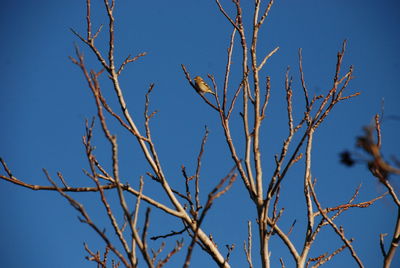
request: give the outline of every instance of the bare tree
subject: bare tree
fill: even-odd
[[[302,50],[299,50],[299,74],[304,100],[303,115],[297,119],[292,105],[293,79],[288,67],[285,80],[287,132],[279,153],[275,155],[275,165],[271,176],[266,175],[259,143],[264,134],[262,127],[270,99],[271,79],[263,69],[279,47],[265,54],[260,54],[258,45],[259,33],[274,3],[255,0],[253,14],[245,14],[239,0],[232,1],[234,13],[230,14],[219,0],[215,0],[218,9],[231,27],[224,81],[217,81],[212,74],[208,75],[210,86],[196,78],[192,80],[190,70],[182,63],[182,69],[188,83],[219,119],[224,135],[223,139],[229,149],[232,166],[208,194],[205,203],[200,200],[201,186],[200,175],[203,154],[209,133],[207,128],[200,144],[196,172],[191,174],[182,166],[183,187],[186,191],[180,191],[172,186],[171,179],[166,173],[152,137],[151,120],[156,113],[150,111],[150,96],[154,88],[153,84],[149,85],[144,104],[144,126],[139,128],[137,117],[130,113],[119,78],[128,66],[146,54],[142,52],[133,57],[129,54],[120,65],[115,57],[115,0],[104,0],[104,10],[109,18],[107,27],[92,28],[91,0],[86,0],[86,34],[73,32],[97,59],[101,66],[101,70],[94,70],[86,64],[84,54],[76,46],[76,55],[69,58],[82,72],[97,107],[97,120],[110,146],[111,165],[103,164],[96,156],[92,142],[95,119],[86,121],[86,132],[82,140],[89,166],[84,175],[96,186],[80,187],[71,187],[61,173],[57,173],[58,183],[47,170],[43,170],[51,185],[33,185],[18,179],[1,158],[4,174],[0,178],[20,186],[35,190],[47,190],[56,191],[70,203],[80,214],[80,220],[94,230],[105,243],[105,249],[103,255],[85,245],[89,260],[95,262],[98,267],[136,267],[140,266],[163,267],[178,251],[185,251],[181,264],[189,268],[193,251],[199,247],[220,267],[231,267],[230,258],[231,252],[236,248],[234,244],[227,245],[225,249],[217,245],[212,235],[201,227],[214,203],[229,190],[238,176],[247,193],[243,198],[248,198],[254,207],[257,231],[253,231],[254,222],[248,221],[248,238],[243,247],[248,266],[255,267],[255,259],[259,259],[262,267],[271,267],[271,240],[277,238],[286,247],[297,267],[317,267],[329,261],[344,250],[348,250],[354,261],[353,266],[365,267],[352,243],[353,239],[345,235],[345,227],[337,225],[335,221],[341,214],[353,208],[366,208],[384,196],[379,196],[371,200],[355,203],[359,187],[346,203],[331,207],[324,205],[320,200],[317,189],[317,180],[312,174],[312,152],[314,135],[336,105],[357,96],[359,92],[347,93],[347,88],[353,77],[353,66],[343,72],[342,64],[346,50],[346,40],[337,54],[337,60],[330,89],[321,95],[311,96],[308,90],[302,63]],[[295,241],[291,236],[295,222],[289,230],[283,230],[280,221],[284,212],[280,204],[280,194],[289,170],[301,161],[304,165],[303,180],[304,204],[306,208],[305,218],[308,226],[300,234],[302,241]],[[116,134],[109,126],[115,122],[135,140],[141,150],[140,154],[148,165],[148,171],[139,178],[139,187],[134,187],[134,182],[124,183],[120,174],[119,145]],[[91,218],[84,205],[71,196],[71,192],[87,193],[94,192],[99,194],[101,202],[98,208],[104,208],[114,233],[107,233]],[[160,210],[167,217],[173,217],[181,226],[181,230],[150,237],[148,231],[151,220],[151,207]],[[321,231],[326,228],[332,230],[342,244],[339,248],[326,249],[327,253],[317,256],[311,256],[311,249]],[[157,197],[148,195],[144,186],[149,179],[161,186],[163,195],[167,197],[168,202],[157,201]],[[147,240],[166,239],[170,237],[177,237],[172,249],[164,253],[164,242],[158,250],[150,248]],[[109,78],[119,106],[114,107],[103,92],[102,77]],[[393,257],[399,238],[399,222],[389,252],[382,250],[388,268]],[[245,147],[240,148],[241,144],[232,134],[232,121],[241,121]],[[236,85],[230,83],[233,62],[241,65],[240,83]],[[108,33],[108,46],[106,52],[101,51],[96,42],[98,35]],[[106,191],[116,191],[120,205],[115,209],[106,195]],[[380,158],[369,150],[375,159],[371,169],[382,172]],[[237,46],[241,56],[233,61],[233,50]],[[199,83],[204,83],[214,94],[206,94]],[[391,195],[400,208],[399,201],[391,188],[387,186]],[[252,24],[248,27],[244,22],[247,16],[252,17]],[[144,212],[140,209],[143,203],[150,206]],[[144,219],[144,226],[138,226],[139,218]],[[281,267],[285,267],[285,260],[280,258]],[[238,111],[240,116],[236,117],[232,111]],[[127,201],[135,198],[135,205]],[[382,183],[388,181],[383,176]]]

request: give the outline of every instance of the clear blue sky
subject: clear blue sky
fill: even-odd
[[[313,173],[318,179],[317,189],[324,205],[335,206],[349,199],[358,185],[363,184],[357,202],[367,201],[385,191],[362,165],[350,170],[340,165],[338,155],[343,149],[353,149],[356,136],[362,134],[362,127],[370,123],[373,115],[381,111],[381,99],[385,100],[385,117],[383,125],[383,145],[385,156],[399,155],[400,120],[391,120],[390,116],[400,116],[400,94],[398,79],[400,71],[400,4],[396,1],[314,1],[278,0],[271,11],[260,40],[259,50],[267,53],[277,46],[281,48],[265,68],[263,76],[270,75],[272,83],[271,103],[264,129],[263,148],[264,174],[271,174],[273,157],[286,135],[286,127],[283,91],[285,69],[290,64],[295,82],[294,102],[297,118],[302,116],[303,100],[298,82],[297,51],[302,47],[306,82],[312,94],[321,94],[331,86],[337,53],[344,39],[349,40],[343,66],[354,65],[355,77],[349,88],[349,92],[362,91],[361,96],[338,105],[315,136]],[[81,139],[84,132],[84,119],[95,115],[95,107],[81,72],[67,57],[74,54],[74,42],[83,50],[92,69],[99,70],[88,50],[68,29],[72,27],[83,34],[85,27],[85,0],[59,1],[25,1],[4,2],[0,11],[0,33],[2,37],[0,53],[0,107],[1,123],[0,156],[5,159],[16,177],[33,184],[48,184],[41,170],[46,167],[54,177],[59,170],[72,185],[87,185],[88,181],[82,173],[82,168],[88,168]],[[204,195],[232,166],[216,113],[210,110],[189,87],[180,67],[183,62],[193,75],[214,74],[221,89],[230,26],[219,12],[214,1],[119,1],[116,8],[117,32],[116,47],[120,61],[129,54],[135,55],[146,50],[148,55],[126,69],[121,77],[121,83],[126,91],[128,104],[133,115],[141,124],[144,95],[150,83],[155,83],[151,107],[160,111],[152,122],[154,139],[166,171],[171,180],[181,180],[180,166],[184,165],[193,173],[205,124],[210,130],[202,171]],[[0,267],[94,267],[84,259],[83,241],[87,242],[93,250],[103,250],[103,245],[92,230],[77,220],[77,212],[54,192],[34,192],[0,181],[1,241]],[[246,236],[246,221],[255,219],[254,209],[248,201],[239,179],[230,192],[218,201],[205,223],[204,228],[211,231],[222,249],[225,244],[236,243],[236,248],[231,258],[233,267],[245,267],[242,244]],[[382,259],[379,249],[379,233],[392,233],[396,209],[388,197],[369,208],[354,210],[340,217],[338,222],[344,226],[347,236],[355,238],[354,246],[367,267],[380,267]],[[286,210],[281,225],[287,229],[295,218],[300,221],[292,233],[295,238],[304,231],[303,213],[304,207],[301,184],[303,175],[300,168],[290,173],[283,186],[288,190],[281,200]],[[123,133],[119,133],[123,171],[126,180],[136,180],[148,170],[138,154],[132,153],[138,147]],[[342,245],[337,237],[325,231],[321,236],[313,257]],[[156,234],[178,228],[170,218],[162,221],[153,209],[152,231]],[[278,265],[279,256],[284,257],[288,268],[294,264],[280,242],[273,242],[273,264]],[[109,146],[104,143],[103,134],[98,130],[95,140],[99,159],[109,161]],[[354,263],[346,251],[324,267],[353,267]],[[93,0],[94,27],[106,22],[101,2]],[[95,211],[98,195],[72,195],[87,205],[89,211]],[[210,260],[198,249],[192,267],[210,267]],[[242,0],[245,13],[253,6]],[[150,193],[155,191],[150,182],[144,187]],[[397,258],[394,267],[400,267],[400,253]],[[93,215],[101,223],[102,213]],[[106,41],[104,32],[97,43]],[[229,8],[231,1],[221,1]],[[399,187],[398,177],[392,180]],[[240,70],[237,64],[232,74]],[[103,91],[111,90],[105,84]],[[217,212],[223,208],[224,216]]]

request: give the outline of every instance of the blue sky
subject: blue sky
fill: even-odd
[[[318,178],[317,190],[324,205],[334,206],[349,199],[358,185],[362,184],[358,202],[370,200],[385,191],[362,165],[349,169],[340,165],[338,154],[345,149],[354,149],[355,138],[362,133],[362,127],[370,123],[374,114],[379,113],[384,98],[383,148],[386,157],[399,154],[399,145],[397,137],[400,130],[399,109],[400,94],[398,80],[400,69],[400,4],[396,1],[313,1],[280,0],[275,3],[261,33],[259,51],[267,53],[279,45],[280,50],[272,57],[262,75],[271,75],[272,91],[262,142],[265,174],[271,174],[273,159],[286,135],[286,116],[284,108],[284,78],[286,67],[290,66],[294,81],[294,99],[295,119],[302,116],[303,99],[299,82],[297,51],[303,48],[303,65],[310,94],[321,94],[331,86],[337,53],[344,38],[348,41],[343,67],[354,66],[355,72],[348,93],[361,92],[361,96],[339,104],[317,132],[313,152],[313,175]],[[0,11],[0,32],[3,39],[0,52],[0,107],[1,123],[0,156],[5,159],[16,177],[33,184],[47,184],[41,168],[46,168],[55,177],[60,170],[72,185],[87,185],[88,181],[82,173],[82,168],[88,168],[81,139],[84,133],[84,120],[96,114],[95,106],[81,72],[67,57],[74,55],[74,43],[82,49],[91,68],[100,69],[91,54],[68,28],[84,33],[85,27],[84,0],[60,1],[25,1],[6,2]],[[209,109],[188,85],[180,67],[183,62],[193,76],[213,74],[221,89],[223,79],[230,27],[213,1],[119,1],[116,8],[116,46],[119,62],[129,54],[135,55],[144,51],[149,54],[128,67],[120,77],[131,112],[141,125],[145,93],[150,83],[156,83],[150,108],[159,112],[152,122],[153,136],[166,172],[174,180],[182,179],[180,168],[183,164],[193,173],[205,124],[210,130],[202,169],[204,196],[229,171],[233,164],[228,156],[217,114]],[[77,213],[56,193],[31,191],[0,181],[1,228],[2,232],[0,267],[92,267],[84,258],[83,241],[93,249],[103,250],[103,245],[91,229],[77,221]],[[231,258],[233,267],[246,267],[242,246],[246,235],[246,221],[255,219],[254,209],[248,201],[242,182],[238,180],[230,192],[218,201],[206,220],[204,228],[211,231],[221,246],[235,242],[236,248]],[[379,249],[379,233],[392,233],[396,209],[388,197],[369,208],[353,210],[340,217],[338,222],[344,226],[347,236],[356,238],[354,245],[366,267],[379,267],[382,259]],[[286,211],[281,224],[288,229],[295,218],[299,221],[293,233],[300,243],[304,225],[301,220],[304,210],[301,184],[303,173],[300,165],[290,173],[283,186],[287,189],[281,200]],[[124,132],[115,127],[120,141],[122,173],[133,185],[147,170],[134,141]],[[317,243],[314,256],[337,248],[342,243],[328,230]],[[180,227],[171,219],[161,219],[157,211],[153,210],[152,230],[155,234]],[[99,160],[109,161],[109,148],[100,129],[96,128],[95,139]],[[103,216],[95,209],[98,195],[72,195],[87,205],[101,226]],[[288,268],[294,264],[278,240],[274,240],[273,264],[278,265],[279,256],[285,258]],[[349,267],[354,264],[346,251],[324,267]],[[106,22],[100,1],[93,0],[94,27]],[[212,262],[200,250],[194,255],[195,267],[206,267]],[[237,109],[234,133],[240,139],[240,123]],[[156,185],[147,182],[145,188],[149,193],[157,193]],[[242,0],[245,13],[249,15],[252,5]],[[238,57],[232,74],[238,74],[240,67]],[[106,36],[104,32],[97,41],[100,47]],[[111,89],[105,80],[103,92]],[[222,1],[230,12],[230,1]],[[392,180],[399,190],[398,178]],[[233,54],[240,55],[237,45]]]

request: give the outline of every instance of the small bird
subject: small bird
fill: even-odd
[[[209,85],[199,76],[196,76],[194,79],[197,90],[201,92],[202,93],[210,93],[214,95],[216,94],[211,90],[211,89]]]

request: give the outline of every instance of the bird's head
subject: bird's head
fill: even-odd
[[[196,76],[194,79],[195,82],[199,82],[203,80],[202,79],[200,76]]]

